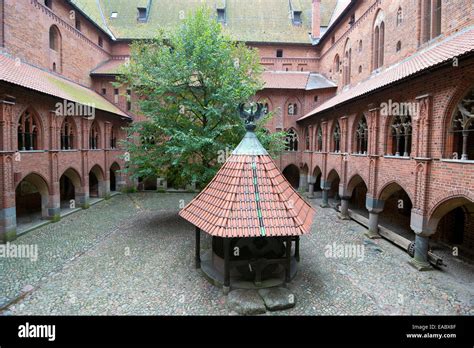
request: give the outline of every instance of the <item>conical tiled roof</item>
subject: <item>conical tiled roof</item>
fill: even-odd
[[[205,189],[180,211],[179,215],[208,234],[221,237],[253,237],[296,236],[309,233],[315,210],[298,194],[284,177],[258,140],[253,132],[247,132],[245,137]]]

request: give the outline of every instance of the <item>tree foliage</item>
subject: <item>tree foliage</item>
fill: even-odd
[[[136,177],[165,176],[174,186],[182,186],[195,180],[201,188],[214,176],[221,163],[217,159],[221,151],[234,148],[243,137],[245,130],[237,111],[238,104],[250,100],[262,86],[261,75],[262,71],[257,51],[233,40],[222,32],[221,25],[213,18],[208,10],[201,9],[188,17],[176,28],[170,31],[161,30],[154,39],[132,43],[130,62],[123,68],[120,82],[129,86],[139,98],[138,106],[146,121],[134,123],[131,127],[125,144],[130,156],[129,172]],[[256,133],[269,151],[275,153],[282,150],[284,133],[268,134],[260,126]],[[260,124],[269,120],[267,116]]]

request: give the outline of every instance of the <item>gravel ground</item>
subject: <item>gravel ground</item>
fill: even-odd
[[[0,314],[6,315],[221,315],[234,314],[227,309],[222,291],[208,283],[202,275],[194,269],[194,228],[177,216],[178,207],[192,198],[191,194],[138,193],[118,196],[18,238],[14,244],[38,244],[38,262],[0,257],[0,306],[15,301]],[[289,287],[297,300],[296,308],[268,315],[330,315],[427,314],[474,314],[474,285],[470,276],[460,280],[447,271],[418,272],[407,264],[410,256],[385,240],[367,240],[363,234],[364,228],[352,221],[340,221],[333,209],[320,209],[314,199],[317,211],[312,234],[301,239],[301,254],[300,271]],[[326,245],[349,244],[363,247],[363,258],[346,257],[330,258],[325,255]]]

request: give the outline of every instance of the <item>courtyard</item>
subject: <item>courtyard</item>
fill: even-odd
[[[221,289],[213,287],[194,266],[194,228],[178,216],[179,208],[192,199],[193,194],[145,192],[119,195],[19,237],[12,245],[37,245],[38,259],[0,258],[0,315],[232,315],[236,313],[229,309]],[[419,272],[407,265],[410,256],[384,239],[369,240],[364,235],[365,228],[353,221],[338,220],[336,210],[319,208],[319,200],[311,200],[316,212],[311,234],[301,238],[301,260],[298,275],[289,285],[289,290],[297,297],[294,309],[266,314],[288,315],[474,315],[474,267],[461,261],[451,262],[441,270]],[[364,253],[355,257],[327,257],[327,246],[335,244],[363,246]],[[452,269],[457,267],[456,262],[469,271],[461,277]],[[209,239],[203,237],[202,248],[209,248]]]

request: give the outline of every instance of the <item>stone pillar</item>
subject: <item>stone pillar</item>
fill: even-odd
[[[322,180],[321,179],[322,198],[322,202],[320,206],[323,208],[325,208],[329,207],[328,194],[331,187],[331,182]]]
[[[299,186],[299,187],[303,192],[307,190],[308,188],[307,174],[302,174],[304,175],[300,175]]]
[[[350,219],[348,211],[350,197],[344,196],[342,196],[341,199],[341,205],[340,212],[338,215],[339,218],[343,220],[348,220]]]
[[[417,234],[415,238],[415,251],[414,258],[408,263],[420,271],[424,271],[431,270],[432,268],[428,261],[428,257],[429,237],[423,236]]]
[[[308,176],[308,198],[314,198],[314,188],[316,180],[317,179],[313,176]]]
[[[369,212],[368,230],[365,234],[367,237],[372,239],[376,238],[380,238],[378,231],[378,220],[379,214],[383,209],[384,205],[384,201],[382,200],[375,199],[367,195],[366,200],[366,207]]]

